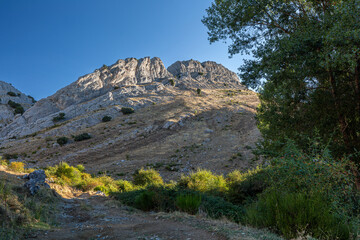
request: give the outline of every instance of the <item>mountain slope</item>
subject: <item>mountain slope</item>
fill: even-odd
[[[7,154],[15,154],[31,166],[46,166],[55,164],[61,161],[66,161],[72,164],[84,164],[91,173],[106,172],[111,175],[129,178],[134,171],[142,167],[156,167],[166,179],[174,179],[199,167],[213,170],[218,173],[226,173],[235,168],[248,168],[255,159],[251,150],[260,135],[255,123],[254,114],[259,101],[256,93],[248,90],[241,85],[237,75],[222,66],[213,62],[201,63],[193,60],[173,63],[167,70],[158,58],[146,58],[138,60],[132,58],[120,61],[108,67],[104,66],[93,73],[86,75],[49,97],[41,100],[1,131],[3,139],[1,146]],[[88,133],[93,137],[85,141],[77,142],[71,137],[82,133]],[[70,138],[69,143],[61,147],[56,143],[56,139],[63,136]],[[134,107],[135,114],[128,115],[121,112],[121,107]],[[65,119],[58,121],[52,121],[60,113],[65,113]],[[113,119],[109,122],[102,122],[103,116],[109,116]],[[17,139],[11,139],[15,135]],[[200,94],[197,89],[201,89]]]

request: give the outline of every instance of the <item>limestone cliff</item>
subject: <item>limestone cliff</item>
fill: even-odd
[[[194,60],[176,62],[167,69],[159,58],[146,57],[141,59],[130,58],[123,60],[119,60],[114,64],[110,66],[105,65],[91,73],[81,77],[76,81],[60,90],[53,95],[39,101],[21,116],[0,130],[0,138],[7,138],[20,137],[51,128],[46,134],[55,135],[59,133],[68,134],[99,123],[104,115],[115,117],[122,113],[118,110],[124,106],[130,106],[136,109],[161,100],[158,96],[160,94],[168,96],[174,95],[174,89],[221,88],[237,87],[243,89],[236,74],[230,71],[221,65],[214,62],[207,62],[201,63]],[[56,123],[52,120],[61,113],[65,113],[65,120]],[[132,101],[130,97],[137,97],[144,96],[141,101]],[[60,123],[61,129],[53,126]]]

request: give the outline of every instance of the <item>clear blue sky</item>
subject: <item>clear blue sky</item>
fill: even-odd
[[[147,56],[161,58],[166,67],[178,60],[195,59],[201,61],[211,60],[222,64],[226,67],[235,72],[242,62],[242,57],[238,55],[228,59],[227,45],[223,43],[217,43],[210,45],[207,39],[207,29],[200,21],[205,14],[205,10],[213,2],[209,0],[134,0],[130,1],[120,0],[0,0],[0,80],[11,83],[21,91],[38,99],[51,95],[61,88],[77,80],[79,76],[92,72],[104,64],[111,65],[117,60],[129,57],[141,58]]]

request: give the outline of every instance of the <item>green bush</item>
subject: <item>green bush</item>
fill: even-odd
[[[23,107],[21,106],[19,106],[15,108],[14,113],[17,114],[23,114],[25,111]]]
[[[85,172],[85,167],[82,165],[80,164],[75,167],[81,172]]]
[[[355,215],[360,214],[359,205],[360,201],[360,197],[355,185],[356,179],[351,170],[356,168],[350,161],[345,158],[337,160],[333,158],[327,149],[307,149],[313,153],[306,154],[298,149],[292,142],[288,142],[284,148],[286,150],[281,157],[274,158],[268,171],[268,175],[272,177],[270,179],[270,187],[273,189],[285,189],[289,192],[296,193],[319,193],[330,202],[333,209],[337,214],[350,217]]]
[[[64,183],[68,184],[72,186],[79,184],[82,180],[82,175],[80,170],[75,167],[69,166],[70,165],[64,162],[61,162],[60,164],[55,167],[54,172],[53,174],[58,178],[64,181]]]
[[[116,182],[117,188],[119,192],[128,192],[134,190],[135,190],[135,188],[131,182],[124,180],[117,180]]]
[[[131,206],[148,211],[152,210],[169,212],[179,210],[193,213],[193,209],[200,209],[210,217],[215,219],[224,218],[224,217],[235,222],[242,222],[244,217],[244,210],[242,207],[234,205],[220,197],[211,196],[190,190],[183,189],[175,187],[153,186],[147,187],[149,188],[125,192],[112,193],[115,198],[125,204]],[[179,196],[194,196],[192,200],[179,200]],[[179,203],[182,201],[188,201],[188,203]],[[183,207],[179,207],[180,204]],[[200,205],[198,206],[199,201]]]
[[[57,122],[65,119],[65,113],[59,113],[58,116],[57,116],[53,118],[53,122]]]
[[[205,74],[202,72],[198,72],[199,75],[202,76]]]
[[[333,214],[329,203],[318,193],[314,195],[302,193],[294,193],[278,192],[274,190],[264,193],[257,202],[249,206],[246,210],[247,222],[253,226],[271,228],[275,229],[287,238],[296,238],[300,234],[308,235],[320,239],[350,239],[350,235],[352,227],[346,223],[343,219]]]
[[[24,109],[21,104],[17,103],[13,101],[9,100],[8,103],[8,104],[10,107],[15,109],[14,112],[16,114],[20,114],[24,113]]]
[[[162,178],[159,173],[156,170],[152,169],[148,169],[146,170],[142,168],[140,170],[136,171],[134,175],[133,176],[133,183],[136,185],[142,186],[153,185],[163,185],[164,183]]]
[[[110,116],[105,116],[102,118],[102,122],[108,122],[112,120],[112,117]]]
[[[135,110],[133,108],[129,107],[122,107],[121,110],[122,113],[125,114],[131,114],[135,112]]]
[[[181,211],[186,212],[193,215],[197,213],[199,209],[201,202],[201,196],[197,194],[185,194],[187,195],[180,194],[182,195],[178,195],[176,199],[176,207]]]
[[[215,194],[225,193],[227,190],[227,185],[226,181],[222,175],[214,175],[211,171],[198,169],[197,172],[193,172],[188,176],[182,176],[179,182],[179,185],[183,187],[188,188],[192,190],[203,192],[207,192]]]
[[[156,207],[155,198],[154,200],[155,193],[151,191],[144,191],[146,192],[141,192],[135,199],[134,203],[135,203],[136,208],[140,209],[144,211],[149,211],[155,209]]]
[[[9,91],[11,92],[7,92],[7,95],[14,97],[18,95],[17,94],[13,92]]]
[[[198,89],[196,90],[198,95],[202,94],[201,93],[201,89],[200,88],[196,88]]]
[[[248,170],[247,172],[243,173],[237,170],[232,172],[227,175],[227,180],[229,188],[227,196],[230,202],[237,204],[243,204],[247,200],[251,201],[255,199],[258,194],[263,192],[267,188],[269,184],[268,168],[264,168],[256,167],[258,168]]]
[[[169,79],[169,82],[171,86],[175,86],[175,82],[174,79]]]
[[[74,137],[74,141],[81,141],[86,140],[92,138],[90,137],[92,136],[87,133],[84,133],[77,135]]]
[[[237,223],[241,223],[244,221],[244,217],[245,213],[244,209],[242,206],[238,206],[231,203],[220,197],[206,195],[202,195],[202,202],[200,208],[201,209],[210,217],[216,219],[226,218]]]
[[[57,143],[61,146],[62,146],[68,143],[69,139],[66,137],[61,137],[57,138]]]

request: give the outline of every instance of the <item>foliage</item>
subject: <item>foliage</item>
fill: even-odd
[[[10,162],[6,159],[3,159],[0,155],[0,166],[3,166],[7,167],[9,163]]]
[[[131,114],[135,112],[135,110],[133,108],[129,107],[122,107],[121,110],[122,113],[126,115],[127,114]]]
[[[175,82],[174,79],[169,79],[169,82],[171,86],[175,86]]]
[[[7,92],[7,95],[14,97],[18,95],[17,94],[13,92],[9,91],[11,92]]]
[[[201,89],[199,88],[198,87],[196,91],[199,96],[201,93]]]
[[[131,191],[135,189],[135,187],[131,182],[124,180],[117,180],[116,182],[117,188],[119,192],[127,192]]]
[[[0,223],[1,221],[0,235],[2,239],[24,239],[30,228],[34,228],[38,225],[48,226],[54,224],[54,220],[56,216],[56,207],[57,199],[52,189],[41,189],[36,195],[32,196],[27,195],[27,194],[22,187],[13,186],[7,181],[0,179]]]
[[[9,106],[13,108],[14,108],[14,113],[17,114],[23,114],[25,110],[24,109],[21,104],[17,103],[13,101],[9,100],[8,103]]]
[[[140,209],[144,211],[149,211],[155,209],[156,205],[155,206],[155,201],[154,197],[155,193],[151,191],[143,191],[145,192],[141,192],[138,196],[137,195],[134,202],[136,207],[136,208]]]
[[[108,115],[104,116],[102,119],[102,122],[108,122],[112,120],[112,117],[110,116],[106,116]]]
[[[255,199],[257,195],[263,192],[268,186],[269,172],[269,168],[262,168],[258,167],[254,169],[250,169],[246,172],[242,173],[240,171],[236,170],[228,174],[226,179],[228,184],[229,189],[227,193],[227,197],[231,203],[242,204],[247,200],[251,201]]]
[[[330,142],[330,148],[337,157],[360,150],[360,44],[360,21],[359,0],[342,1],[338,0],[325,1],[303,0],[288,1],[284,0],[274,1],[266,0],[262,1],[242,0],[216,0],[207,11],[207,15],[202,19],[208,30],[210,42],[230,39],[229,53],[233,55],[239,53],[251,53],[254,58],[245,61],[244,65],[240,68],[240,77],[247,86],[260,90],[261,105],[257,114],[258,123],[267,147],[271,146],[279,148],[284,144],[286,138],[294,139],[302,148],[306,149],[309,137],[313,139],[316,129],[325,143]],[[359,164],[359,158],[354,157],[351,160]]]
[[[25,164],[22,162],[12,162],[8,165],[8,169],[9,169],[15,172],[24,172],[24,168]]]
[[[201,202],[201,195],[193,194],[188,194],[184,195],[178,195],[176,198],[175,206],[181,211],[186,212],[193,215],[197,213],[199,209]]]
[[[283,189],[295,193],[319,193],[333,204],[330,205],[337,214],[345,216],[352,216],[360,213],[358,207],[360,203],[360,198],[359,194],[356,190],[355,183],[356,179],[352,172],[355,167],[349,160],[345,158],[340,161],[335,161],[327,149],[321,149],[313,148],[311,154],[306,154],[298,149],[294,142],[289,141],[286,146],[282,157],[274,158],[271,163],[271,168],[269,168],[270,184],[272,189]]]
[[[53,122],[58,122],[65,119],[65,113],[59,113],[58,116],[57,116],[53,118]]]
[[[300,233],[320,239],[350,239],[351,229],[352,227],[345,222],[342,218],[333,214],[327,201],[323,199],[320,193],[315,194],[276,192],[278,191],[273,190],[262,195],[258,201],[249,207],[247,209],[247,221],[252,225],[258,227],[274,228],[287,238],[290,239],[296,238]]]
[[[152,211],[150,210],[170,212],[178,210],[182,210],[185,208],[179,208],[177,204],[180,201],[176,199],[180,196],[195,196],[192,203],[188,203],[187,206],[193,209],[198,203],[200,198],[200,202],[199,208],[210,217],[215,219],[224,218],[224,217],[232,221],[241,222],[244,215],[244,209],[239,206],[234,205],[220,197],[216,197],[190,190],[188,190],[176,187],[158,186],[150,186],[145,189],[138,189],[133,191],[113,193],[115,198],[125,204],[131,206],[147,211]]]
[[[211,171],[198,169],[197,172],[193,172],[188,176],[182,176],[179,182],[179,185],[196,191],[205,192],[209,192],[214,194],[218,194],[223,193],[227,190],[227,184],[223,176],[221,175],[214,175]]]
[[[62,146],[68,143],[69,139],[66,137],[61,137],[57,138],[57,143],[61,146]]]
[[[87,133],[83,133],[78,135],[77,134],[74,138],[74,141],[81,141],[86,140],[91,138],[91,135]]]
[[[14,153],[12,154],[8,153],[4,153],[6,154],[3,154],[3,157],[7,160],[14,159],[18,159],[18,154]]]
[[[146,170],[142,168],[140,170],[136,171],[134,175],[133,176],[133,183],[136,185],[142,186],[153,185],[163,185],[163,180],[159,173],[156,170],[152,169],[146,169]]]

